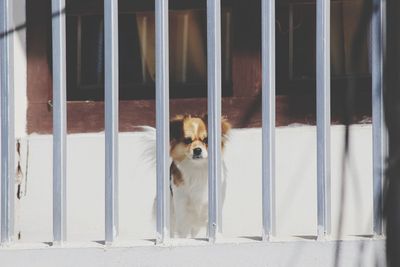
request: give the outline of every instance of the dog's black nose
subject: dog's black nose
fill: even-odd
[[[200,156],[202,152],[202,149],[200,148],[197,148],[193,149],[193,155],[196,156]]]

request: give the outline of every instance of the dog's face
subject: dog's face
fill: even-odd
[[[208,146],[207,123],[207,117],[194,117],[187,115],[185,116],[178,116],[170,122],[170,140],[171,148],[170,153],[172,158],[176,161],[180,161],[187,159],[197,162],[205,162],[208,156]],[[222,149],[226,141],[228,132],[230,129],[230,125],[226,119],[222,119],[221,131],[222,133]]]

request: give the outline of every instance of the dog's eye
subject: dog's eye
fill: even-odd
[[[208,144],[208,138],[206,136],[203,140],[204,145],[205,144]]]
[[[184,141],[185,144],[191,144],[192,143],[192,139],[190,138],[185,138]]]

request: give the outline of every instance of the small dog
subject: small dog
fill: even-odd
[[[187,115],[183,116],[178,116],[170,121],[170,154],[172,161],[170,168],[171,210],[171,234],[180,238],[192,237],[196,237],[199,232],[202,228],[207,226],[208,216],[208,153],[207,116],[201,117]],[[221,146],[223,151],[231,126],[224,117],[221,122],[222,142]],[[226,184],[225,174],[226,174],[224,162],[222,164],[221,199],[224,199]]]

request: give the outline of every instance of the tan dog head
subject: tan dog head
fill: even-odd
[[[208,145],[207,122],[207,116],[199,117],[187,115],[183,116],[178,116],[170,121],[170,154],[174,161],[181,161],[185,159],[196,161],[203,161],[208,158]],[[221,145],[223,149],[226,142],[228,133],[231,127],[227,120],[224,117],[221,122],[221,132],[222,134]]]

